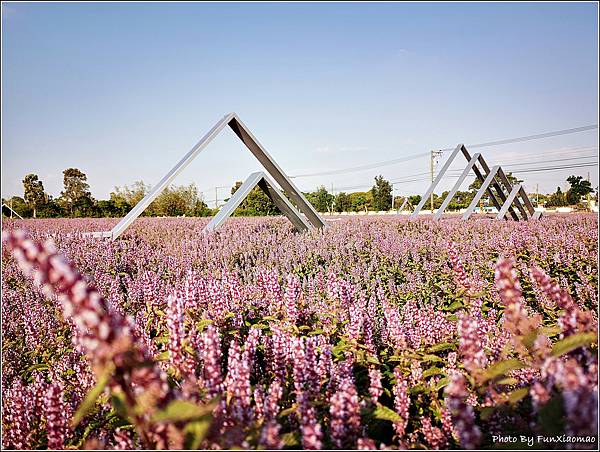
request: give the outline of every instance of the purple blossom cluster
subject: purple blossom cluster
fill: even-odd
[[[466,232],[462,221],[391,218],[341,219],[323,230],[297,235],[282,218],[231,219],[217,234],[200,235],[205,219],[139,219],[120,241],[111,242],[80,236],[77,231],[109,228],[115,220],[35,220],[6,222],[3,234],[2,276],[2,444],[3,448],[199,449],[252,448],[355,449],[413,448],[428,449],[494,447],[492,433],[517,428],[527,435],[542,434],[559,419],[565,435],[595,436],[598,395],[597,346],[597,218],[585,215],[553,216],[527,223],[474,220]],[[571,446],[593,449],[593,442]]]

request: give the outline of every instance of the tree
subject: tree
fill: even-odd
[[[24,186],[24,199],[33,212],[33,217],[36,218],[37,214],[37,209],[41,207],[47,200],[47,196],[44,190],[42,181],[38,179],[38,176],[34,174],[27,174],[22,182]]]
[[[259,186],[254,187],[236,210],[234,214],[237,216],[260,216],[277,215],[281,214],[280,210],[277,207]],[[237,181],[230,191],[232,195],[241,187],[242,183],[241,181]]]
[[[90,192],[86,174],[75,168],[69,168],[63,171],[64,178],[63,179],[64,189],[61,193],[61,198],[72,217],[75,213],[78,216],[82,216],[88,213],[91,206],[93,206],[93,199]]]
[[[567,178],[567,183],[568,181],[570,185],[570,189],[567,191],[566,198],[569,205],[574,205],[579,203],[582,197],[586,196],[594,191],[590,181],[584,180],[582,176],[571,175],[571,176]]]
[[[351,210],[355,212],[370,210],[372,208],[373,200],[371,192],[358,192],[350,193],[349,195],[351,207]]]
[[[1,203],[11,208],[9,209],[4,207],[2,209],[3,214],[9,217],[11,216],[10,209],[11,209],[20,216],[24,218],[32,216],[32,211],[31,207],[27,204],[23,198],[17,196],[13,196],[12,198],[6,200],[3,198]],[[19,218],[14,216],[13,218]]]
[[[423,196],[419,195],[412,195],[407,198],[412,206],[417,206],[421,200]]]
[[[546,205],[548,207],[560,207],[567,206],[568,204],[567,198],[560,188],[558,186],[556,192],[549,197],[547,202]]]
[[[373,208],[378,211],[386,211],[391,209],[392,203],[391,197],[392,193],[392,186],[390,182],[386,180],[380,175],[380,176],[375,177],[375,183],[371,190],[372,195],[373,199]]]
[[[38,217],[43,218],[55,218],[64,216],[63,210],[58,202],[55,201],[51,195],[47,195],[46,202],[39,208],[38,213]]]
[[[334,203],[334,211],[339,212],[343,212],[350,211],[351,207],[351,200],[348,194],[344,192],[340,192],[335,196]]]
[[[334,197],[326,190],[325,186],[321,186],[316,190],[318,191],[305,194],[307,199],[313,206],[318,212],[326,212],[331,210]]]
[[[140,180],[134,182],[131,187],[126,185],[122,187],[116,186],[114,191],[110,193],[110,198],[114,203],[115,209],[119,212],[119,216],[122,216],[128,213],[137,203],[143,199],[150,190],[150,186]],[[153,206],[152,204],[141,214],[145,216],[151,216],[156,214],[153,210]]]

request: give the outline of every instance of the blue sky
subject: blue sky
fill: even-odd
[[[416,4],[209,4],[44,4],[2,3],[2,195],[22,194],[22,179],[29,171],[38,174],[51,194],[60,194],[63,169],[74,166],[86,172],[95,197],[106,198],[115,185],[124,185],[140,179],[155,184],[222,115],[235,110],[285,171],[292,175],[356,166],[454,146],[459,142],[476,143],[598,123],[598,12],[596,3]],[[230,186],[261,166],[227,129],[174,182],[196,184],[209,200],[214,198],[214,186]],[[481,149],[490,164],[533,162],[595,155],[598,147],[597,131]],[[295,179],[304,191],[322,184],[337,189],[370,184],[377,173],[393,181],[428,171],[428,156],[403,163],[350,174]],[[597,167],[520,175],[529,190],[552,191],[571,173],[590,175],[594,186],[598,184]],[[395,185],[397,194],[425,192],[427,180]],[[449,178],[441,188],[449,188],[455,181]],[[228,189],[219,190],[220,199],[228,194]]]

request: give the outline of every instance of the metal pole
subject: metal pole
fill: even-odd
[[[430,183],[433,184],[434,178],[434,152],[432,149],[430,156]],[[434,206],[434,193],[432,190],[430,200],[431,211],[433,214]]]
[[[218,196],[217,187],[215,187],[215,208],[218,208]]]

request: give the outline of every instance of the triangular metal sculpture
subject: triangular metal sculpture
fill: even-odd
[[[292,223],[298,232],[303,232],[311,229],[311,225],[281,192],[275,186],[271,179],[263,172],[255,172],[250,175],[243,184],[239,187],[228,201],[202,231],[204,233],[213,231],[223,224],[257,185]]]
[[[397,210],[397,213],[399,213],[403,211],[405,207],[408,207],[409,211],[410,212],[413,208],[412,204],[410,202],[408,197],[406,196],[405,196],[401,205]]]
[[[88,233],[89,236],[110,238],[115,241],[131,224],[173,180],[226,126],[230,127],[262,165],[270,176],[275,180],[298,208],[306,217],[308,229],[322,228],[325,224],[312,205],[307,201],[305,197],[243,123],[237,115],[233,112],[224,116],[163,178],[111,231]]]
[[[453,151],[424,195],[411,216],[416,217],[430,197],[436,187],[442,179],[455,157],[461,152],[468,162],[465,168],[455,184],[443,201],[440,207],[432,217],[436,220],[440,219],[449,204],[472,169],[482,185],[462,217],[463,220],[469,219],[482,196],[487,192],[492,202],[498,211],[497,219],[503,219],[509,214],[516,221],[540,218],[542,212],[536,212],[524,188],[519,184],[513,186],[500,166],[495,166],[490,169],[482,155],[476,152],[472,157],[463,144],[459,144]],[[481,171],[477,165],[481,165]]]

